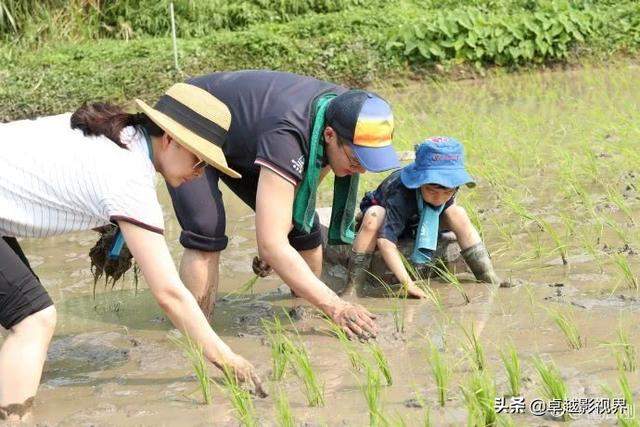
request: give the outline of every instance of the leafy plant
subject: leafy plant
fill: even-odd
[[[468,426],[493,426],[497,425],[498,417],[495,406],[495,401],[496,395],[495,386],[487,371],[474,371],[471,376],[468,385],[461,388],[467,407],[468,415]]]
[[[272,379],[275,381],[280,381],[284,376],[286,372],[286,368],[289,362],[290,352],[290,342],[285,335],[282,325],[278,317],[274,317],[272,322],[262,320],[263,328],[270,344],[272,360]]]
[[[361,370],[364,366],[365,362],[361,354],[357,350],[354,342],[350,340],[343,329],[333,321],[329,319],[325,319],[325,321],[329,327],[331,331],[338,339],[341,345],[347,354],[350,362],[353,369],[357,371]]]
[[[320,382],[311,364],[308,352],[302,343],[296,344],[291,343],[289,346],[290,360],[297,375],[303,382],[304,386],[304,391],[308,404],[313,407],[318,406],[324,406],[325,402],[324,397],[324,386]]]
[[[461,284],[456,275],[449,270],[446,265],[439,260],[437,260],[432,266],[433,271],[437,273],[441,278],[453,286],[460,293],[464,300],[465,304],[469,304],[471,300]]]
[[[467,353],[472,360],[477,370],[483,370],[486,366],[486,359],[485,355],[484,350],[475,331],[475,328],[472,322],[470,331],[467,331],[464,327],[460,327],[465,335],[467,341],[465,345]]]
[[[521,375],[522,373],[519,358],[515,346],[510,342],[506,350],[500,349],[500,356],[503,362],[509,383],[510,387],[510,394],[513,396],[520,396],[521,386]]]
[[[635,372],[637,369],[637,355],[635,347],[630,340],[629,333],[622,328],[622,324],[617,329],[618,342],[613,344],[617,347],[616,356],[619,367],[623,370],[629,372]]]
[[[438,397],[439,406],[445,406],[449,381],[451,377],[452,371],[444,357],[437,347],[430,343],[428,349],[429,353],[428,360],[436,385]]]
[[[208,371],[209,364],[204,355],[202,347],[197,343],[191,340],[188,335],[185,335],[183,339],[170,335],[168,338],[173,344],[182,349],[184,354],[190,362],[198,382],[199,387],[205,404],[211,404],[213,399],[212,396],[211,378]]]
[[[229,367],[225,366],[223,367],[224,377],[223,385],[235,411],[238,420],[244,427],[250,427],[259,426],[255,416],[255,409],[253,405],[253,401],[249,391],[241,387],[233,371]]]
[[[631,268],[627,259],[623,254],[615,254],[614,259],[615,263],[622,275],[624,282],[628,288],[636,291],[640,289],[640,286],[638,278],[631,269]]]
[[[578,330],[573,317],[572,313],[565,314],[556,309],[545,309],[554,322],[563,333],[570,348],[573,349],[579,349],[584,347],[585,343]]]
[[[376,369],[367,364],[365,368],[366,382],[361,387],[364,396],[366,401],[369,414],[370,426],[377,426],[381,424],[385,421],[381,406],[381,381],[380,372]]]
[[[277,393],[276,404],[278,425],[282,427],[295,427],[295,422],[288,399],[286,393],[282,389]]]
[[[387,385],[390,386],[393,384],[393,381],[389,364],[380,346],[376,343],[370,343],[369,346],[372,355],[380,372],[384,377]]]
[[[565,383],[553,362],[546,363],[539,357],[533,357],[532,361],[535,369],[539,375],[542,385],[542,392],[544,397],[548,400],[555,400],[566,401],[568,398],[568,390]],[[569,418],[568,413],[564,412],[561,418],[566,422]]]

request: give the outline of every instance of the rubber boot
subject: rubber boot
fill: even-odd
[[[340,294],[344,296],[351,296],[355,294],[361,297],[364,293],[364,287],[370,275],[369,271],[371,267],[373,253],[359,253],[352,250],[350,253],[347,271],[347,281],[345,287]]]
[[[495,272],[488,252],[486,248],[482,242],[481,242],[461,251],[461,255],[468,266],[478,281],[486,283],[501,284],[501,280]]]

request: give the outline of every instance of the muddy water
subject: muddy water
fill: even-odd
[[[529,360],[535,354],[554,361],[568,385],[570,398],[605,398],[601,385],[609,385],[618,398],[616,358],[607,342],[614,341],[618,322],[625,324],[637,349],[640,345],[640,295],[620,285],[620,277],[612,263],[599,264],[576,244],[569,250],[567,266],[555,255],[523,258],[523,251],[530,248],[533,232],[517,228],[506,244],[499,228],[514,220],[506,208],[486,205],[493,221],[485,217],[485,236],[500,275],[520,280],[520,286],[500,290],[474,283],[469,276],[461,275],[462,285],[472,301],[467,305],[458,291],[443,282],[431,282],[442,299],[444,310],[440,313],[430,301],[407,301],[400,305],[406,332],[398,334],[392,314],[395,301],[371,298],[359,301],[378,314],[382,332],[378,342],[389,360],[394,380],[393,386],[382,388],[382,411],[393,422],[403,418],[407,425],[421,425],[426,409],[416,402],[424,400],[434,425],[465,425],[467,415],[460,387],[466,384],[471,368],[463,349],[464,335],[461,328],[473,325],[480,335],[499,394],[506,394],[509,386],[497,351],[512,341],[519,352],[524,371],[523,394],[528,401],[543,397],[539,379]],[[45,425],[238,425],[231,406],[221,390],[215,389],[213,405],[202,405],[188,363],[166,337],[172,329],[142,282],[136,293],[130,277],[115,289],[100,290],[94,301],[87,253],[97,236],[89,232],[47,239],[22,241],[23,247],[58,307],[59,323],[49,355],[37,401],[34,423]],[[289,296],[276,277],[259,280],[254,294],[234,295],[239,286],[251,277],[250,262],[255,253],[253,213],[226,190],[229,245],[222,258],[220,292],[213,327],[233,349],[249,358],[266,379],[270,370],[270,352],[259,327],[260,319],[303,304]],[[304,317],[295,323],[327,394],[324,408],[308,408],[299,380],[290,373],[281,384],[267,383],[273,395],[278,386],[287,392],[297,422],[306,425],[368,425],[367,407],[360,388],[364,377],[351,371],[347,357],[337,340],[328,336],[321,319]],[[517,89],[496,93],[496,82],[456,84],[445,96],[479,108],[501,109],[506,105],[521,105],[528,112],[550,107],[544,89],[562,93],[577,78],[579,89],[588,86],[589,79],[574,71],[546,76],[532,87],[520,87],[513,77],[507,83]],[[442,350],[454,372],[445,408],[438,407],[435,385],[426,358],[427,339]],[[543,308],[570,310],[587,344],[582,350],[571,350]],[[158,186],[165,212],[167,238],[175,261],[182,251],[177,242],[179,232],[165,188]],[[609,229],[602,234],[607,247],[599,246],[596,256],[606,260],[605,251],[621,251],[637,275],[640,270],[639,257],[626,249]],[[254,402],[261,425],[275,425],[275,400],[271,397]],[[414,86],[395,90],[388,96],[397,103],[409,102],[415,91],[430,92],[429,86]],[[514,416],[515,425],[556,425],[555,419],[527,414]],[[572,425],[613,425],[616,421],[581,417]],[[540,198],[540,211],[553,212],[553,197]],[[338,287],[342,271],[333,267],[327,280]],[[637,397],[640,383],[637,372],[628,376]],[[627,230],[637,248],[638,232],[636,225],[628,225]],[[621,212],[613,212],[611,217],[623,224],[628,223]],[[630,202],[636,224],[640,219],[636,201]],[[480,184],[478,194],[491,200],[492,194]],[[363,355],[368,352],[366,345],[356,344]],[[639,71],[625,71],[638,78]],[[442,92],[432,100],[444,100]]]

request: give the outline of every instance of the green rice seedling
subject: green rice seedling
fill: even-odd
[[[430,411],[428,407],[426,407],[422,424],[423,427],[433,427],[433,423],[431,419],[431,415]]]
[[[453,286],[460,293],[464,300],[465,304],[470,304],[470,299],[457,277],[440,261],[435,261],[437,262],[433,264],[432,268],[441,278]]]
[[[285,336],[283,327],[278,317],[274,317],[273,322],[262,320],[263,328],[270,344],[272,360],[272,380],[277,381],[281,381],[286,372],[286,368],[290,357],[290,340]]]
[[[366,401],[369,415],[370,426],[376,426],[386,424],[386,421],[382,411],[381,402],[381,394],[382,386],[380,372],[368,364],[365,368],[366,382],[361,387],[361,389]]]
[[[611,229],[623,243],[627,245],[631,244],[631,241],[629,239],[629,234],[626,229],[621,226],[613,219],[608,217],[602,219],[604,225]]]
[[[392,317],[393,317],[395,328],[397,333],[404,333],[405,326],[404,322],[405,304],[407,296],[407,290],[406,285],[402,284],[397,292],[394,292],[390,286],[386,282],[376,275],[371,274],[380,284],[388,295],[392,297],[391,306]]]
[[[276,401],[276,405],[278,425],[282,427],[295,427],[295,420],[286,394],[284,390],[280,389],[277,395]]]
[[[520,396],[521,388],[521,382],[522,374],[519,357],[518,356],[517,351],[513,343],[509,343],[506,349],[502,349],[499,351],[501,359],[503,362],[509,383],[511,396]]]
[[[236,290],[228,295],[227,294],[227,298],[232,298],[235,296],[240,296],[240,295],[248,293],[253,294],[255,285],[259,278],[259,276],[258,275],[254,275]]]
[[[572,312],[563,313],[558,310],[551,309],[545,308],[545,309],[551,318],[561,331],[563,333],[568,344],[571,349],[579,349],[584,347],[585,343],[578,330],[574,320]]]
[[[468,416],[468,420],[467,425],[476,427],[495,426],[498,420],[498,415],[496,411],[495,404],[496,391],[494,382],[487,371],[475,371],[471,376],[468,385],[460,387],[467,406]]]
[[[630,340],[629,333],[625,331],[621,325],[617,329],[618,342],[615,344],[619,347],[616,355],[619,367],[623,370],[629,372],[635,372],[637,369],[637,354],[634,346]]]
[[[516,427],[516,425],[512,417],[509,416],[505,414],[499,414],[496,426],[499,427]]]
[[[420,287],[427,295],[429,299],[442,314],[444,311],[444,306],[442,299],[437,291],[430,286],[430,280],[428,277],[424,277],[420,271],[416,268],[414,264],[407,259],[404,255],[400,254],[403,264],[416,285]]]
[[[622,276],[622,278],[627,288],[638,291],[640,288],[640,286],[638,278],[631,269],[627,257],[622,254],[614,254],[613,257],[616,265]]]
[[[212,396],[211,378],[208,369],[209,364],[204,355],[203,349],[199,344],[191,340],[189,336],[185,335],[183,340],[175,336],[170,335],[168,338],[173,344],[182,349],[184,354],[191,364],[197,380],[205,404],[211,404],[213,399]]]
[[[445,406],[448,389],[449,380],[450,380],[452,372],[443,355],[438,349],[438,348],[431,343],[429,343],[429,352],[428,361],[436,384],[439,406]]]
[[[535,217],[535,221],[545,233],[549,235],[554,242],[556,246],[553,251],[557,251],[560,253],[561,259],[564,265],[568,265],[568,259],[567,244],[563,242],[555,228],[546,221],[539,217]]]
[[[483,347],[482,346],[475,331],[475,328],[472,322],[470,331],[461,326],[461,328],[466,338],[465,349],[468,355],[473,362],[477,370],[483,370],[486,366],[486,359]]]
[[[624,371],[620,371],[619,374],[618,383],[626,404],[626,411],[616,411],[616,417],[619,425],[626,427],[640,427],[640,420],[636,411],[633,394],[627,377]]]
[[[628,205],[626,200],[621,194],[618,190],[610,186],[608,186],[606,190],[607,192],[607,196],[608,200],[616,206],[619,210],[625,214],[632,224],[635,224],[635,221],[633,217],[633,213],[631,209]]]
[[[249,391],[241,387],[235,374],[228,366],[223,366],[224,378],[223,386],[231,402],[236,414],[237,419],[244,427],[251,427],[258,426],[255,414],[252,397]]]
[[[387,385],[390,386],[393,384],[393,381],[389,364],[380,346],[376,343],[370,343],[369,347],[374,360],[380,372],[384,377]]]
[[[354,342],[348,338],[345,331],[338,325],[330,319],[326,318],[325,321],[329,327],[331,331],[338,339],[341,345],[345,351],[349,359],[350,363],[352,367],[355,371],[360,371],[364,367],[365,361],[360,353],[358,352]]]
[[[558,400],[565,401],[568,397],[568,390],[565,383],[553,362],[546,363],[539,357],[534,356],[532,360],[534,367],[540,378],[542,385],[542,395],[548,400]],[[569,418],[566,412],[562,415],[562,419],[566,422]]]
[[[624,371],[619,370],[618,382],[624,402],[624,407],[617,410],[615,413],[617,421],[617,425],[624,427],[640,427],[640,421],[636,412],[636,407],[633,394],[627,377]],[[604,392],[609,398],[611,400],[619,398],[620,394],[614,396],[613,390],[607,385],[601,385],[601,387]]]
[[[304,387],[304,391],[308,404],[313,407],[320,406],[324,406],[324,385],[320,383],[318,378],[311,364],[308,352],[302,343],[297,344],[291,343],[289,346],[290,360],[297,376],[303,381]]]
[[[391,418],[387,417],[384,422],[385,427],[386,426],[393,427],[407,427],[407,422],[400,412],[395,412],[395,417]]]

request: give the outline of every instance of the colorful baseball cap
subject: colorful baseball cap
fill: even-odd
[[[400,167],[400,163],[392,145],[392,140],[394,125],[393,115],[389,104],[376,94],[362,90],[349,90],[333,99],[329,105],[325,116],[327,125],[332,127],[341,137],[351,142],[351,146],[360,163],[367,171],[379,172]]]
[[[464,164],[464,149],[461,143],[453,137],[432,137],[426,139],[420,144],[416,146],[416,157],[414,162],[404,167],[401,172],[401,181],[408,188],[417,188],[425,184],[437,184],[449,188],[456,188],[464,184],[471,188],[476,185],[473,179],[466,170]]]

